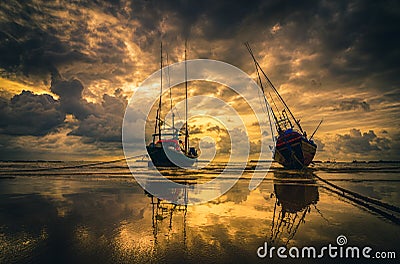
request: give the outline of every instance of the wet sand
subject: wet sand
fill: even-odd
[[[204,204],[187,206],[168,203],[146,193],[136,182],[123,163],[86,168],[29,172],[30,169],[62,166],[66,164],[38,163],[6,163],[2,162],[0,176],[0,263],[160,263],[261,263],[272,262],[267,258],[262,259],[257,256],[257,249],[266,242],[271,246],[301,247],[306,246],[321,247],[330,243],[334,245],[339,234],[346,236],[348,245],[363,247],[368,245],[375,251],[394,251],[399,259],[400,224],[332,191],[314,176],[318,176],[339,186],[394,206],[400,206],[400,168],[397,164],[365,165],[361,167],[353,164],[331,165],[318,164],[312,174],[298,175],[273,167],[264,180],[254,191],[248,191],[250,177],[245,173],[231,190],[219,198]],[[201,182],[202,177],[211,177],[200,173],[192,179],[192,183]],[[147,171],[142,162],[137,169],[138,174]],[[322,260],[298,259],[299,263],[317,262]],[[274,256],[273,261],[294,262],[281,260]],[[342,263],[351,260],[331,260]],[[395,263],[393,259],[383,263]],[[375,259],[371,263],[382,263]]]

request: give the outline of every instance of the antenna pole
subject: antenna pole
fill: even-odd
[[[319,128],[323,121],[323,119],[321,119],[321,120],[316,128],[310,137],[309,140],[311,140]]]

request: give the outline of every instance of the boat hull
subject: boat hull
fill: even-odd
[[[183,152],[174,150],[175,149],[163,148],[161,144],[161,146],[147,146],[147,151],[151,160],[151,165],[157,167],[192,167],[197,160],[197,157],[190,157],[186,156]],[[175,162],[172,161],[177,161]]]
[[[308,140],[303,136],[297,132],[294,131],[278,137],[278,138],[275,150],[274,159],[276,161],[288,169],[302,169],[308,166],[312,161],[315,155],[317,147],[316,144]]]

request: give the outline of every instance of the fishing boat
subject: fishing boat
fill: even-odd
[[[162,44],[161,42],[160,76],[161,74],[160,87],[160,92],[158,108],[156,114],[154,132],[152,135],[152,140],[149,145],[146,146],[151,161],[149,161],[149,166],[162,167],[181,167],[185,168],[193,166],[197,160],[198,156],[197,150],[193,147],[189,147],[188,114],[188,105],[187,101],[188,91],[187,75],[186,50],[186,43],[185,46],[185,123],[181,129],[175,128],[175,115],[174,113],[171,99],[170,111],[171,111],[172,124],[168,125],[162,118],[162,111],[163,79],[163,57]],[[184,142],[180,138],[182,135],[181,131],[184,131]],[[170,90],[170,98],[172,98],[171,89]]]
[[[253,60],[255,65],[259,83],[262,90],[263,96],[267,110],[271,126],[271,132],[274,144],[274,160],[288,169],[302,169],[308,166],[312,161],[316,153],[317,146],[313,139],[313,137],[320,126],[322,122],[322,119],[310,137],[307,137],[307,133],[303,129],[300,124],[300,120],[296,118],[271,81],[258,62],[253,53],[249,43],[245,43],[246,47],[250,54]],[[271,89],[273,93],[267,93],[266,88],[262,80],[261,76],[263,76],[267,84]],[[276,137],[272,125],[270,114],[271,112],[275,130],[277,134]],[[280,105],[280,109],[274,99],[274,95]],[[274,108],[270,107],[272,104]]]

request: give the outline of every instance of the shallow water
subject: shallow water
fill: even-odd
[[[44,263],[86,263],[90,262],[109,263],[175,263],[190,262],[217,263],[270,262],[269,257],[262,259],[257,256],[257,249],[266,242],[271,246],[301,247],[306,246],[320,247],[330,244],[336,244],[336,238],[340,235],[346,236],[349,245],[362,247],[369,246],[375,251],[394,251],[399,259],[400,249],[399,243],[400,231],[399,223],[341,195],[315,177],[318,176],[346,189],[395,206],[400,206],[400,164],[357,164],[351,163],[315,164],[314,171],[299,175],[292,171],[284,171],[274,164],[261,184],[251,192],[248,187],[251,177],[251,169],[247,169],[232,189],[217,199],[198,205],[174,205],[145,193],[132,176],[124,163],[106,164],[89,167],[78,167],[84,162],[0,162],[0,263]],[[204,183],[217,176],[223,166],[218,163],[211,168],[192,171],[189,175],[176,170],[167,171],[169,177],[190,185]],[[146,163],[138,162],[132,170],[139,177],[151,176]],[[226,177],[237,177],[233,169]],[[313,262],[313,259],[298,259],[298,261]],[[289,263],[279,259],[275,255],[273,260]],[[334,259],[343,263],[349,259]],[[394,263],[392,258],[383,263]]]

